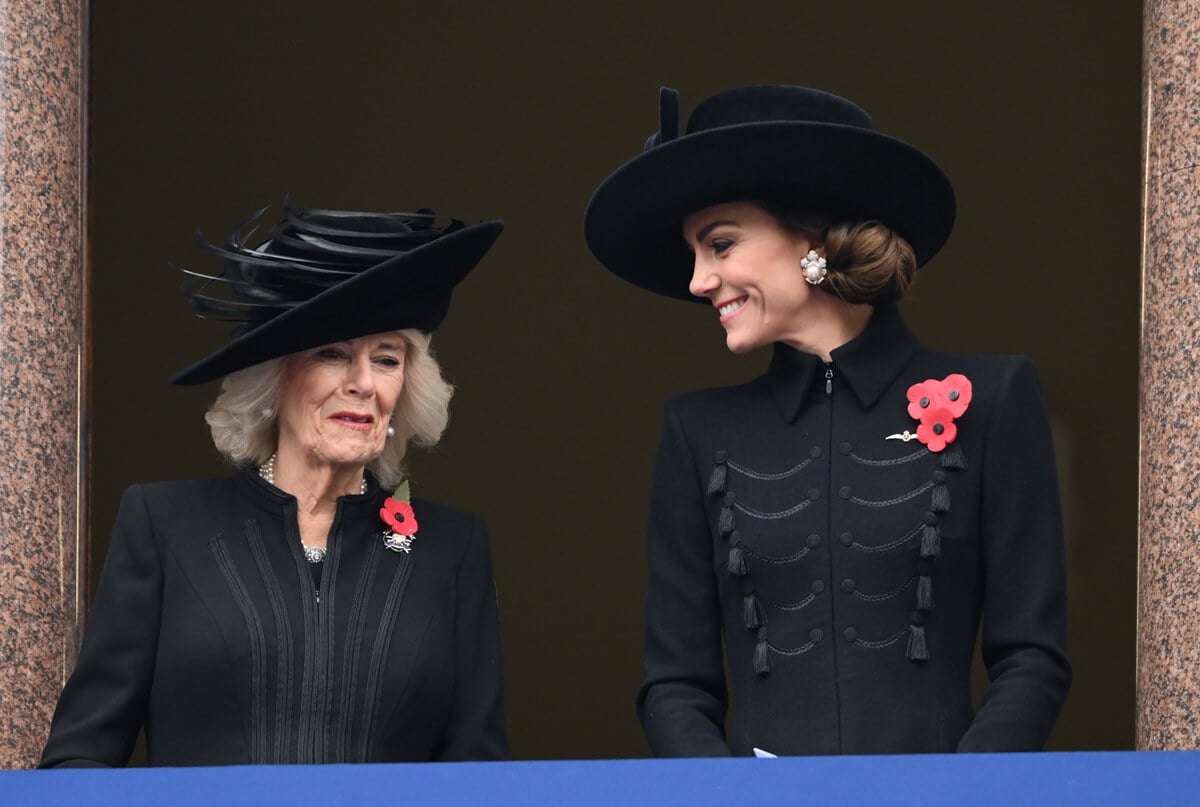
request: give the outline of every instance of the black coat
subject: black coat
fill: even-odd
[[[366,494],[340,498],[318,587],[300,549],[296,499],[267,484],[251,470],[226,479],[133,486],[124,495],[78,661],[58,704],[41,766],[125,765],[140,729],[144,727],[150,765],[182,765],[492,759],[506,755],[497,607],[486,527],[477,517],[418,499],[412,503],[420,526],[411,554],[390,551],[382,545],[379,510],[387,494],[371,477]]]
[[[922,348],[891,306],[879,309],[863,334],[832,353],[831,363],[777,344],[768,373],[744,385],[689,394],[668,402],[654,480],[648,536],[647,636],[638,709],[652,749],[663,756],[747,754],[756,746],[776,754],[840,754],[1031,750],[1043,748],[1072,679],[1065,651],[1066,615],[1063,538],[1050,430],[1032,363],[1020,357],[950,356]],[[907,410],[910,385],[961,372],[973,382],[973,400],[956,423],[956,443],[936,454],[920,442],[884,438],[917,429]],[[969,676],[982,619],[982,653],[990,681],[978,713],[972,706]],[[725,738],[727,660],[734,706],[731,738]]]

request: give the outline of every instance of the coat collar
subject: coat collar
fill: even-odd
[[[864,408],[870,408],[892,383],[920,346],[903,321],[895,305],[885,305],[875,311],[863,332],[831,353],[831,365],[836,376],[850,387]],[[802,352],[782,343],[776,343],[767,375],[768,384],[783,417],[791,423],[798,416],[818,376],[824,374],[826,364],[816,355]]]

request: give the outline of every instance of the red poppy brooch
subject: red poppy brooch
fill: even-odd
[[[410,499],[409,483],[404,480],[385,501],[380,511],[380,516],[387,527],[382,534],[385,547],[396,552],[410,553],[419,526]]]
[[[891,435],[886,439],[919,440],[932,452],[940,452],[956,440],[957,430],[954,420],[962,416],[969,406],[972,395],[972,386],[970,380],[962,374],[951,374],[941,380],[929,379],[913,385],[907,391],[908,406],[907,410],[910,416],[919,421],[915,435],[907,430],[901,434]]]

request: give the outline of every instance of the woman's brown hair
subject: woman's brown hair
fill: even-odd
[[[758,205],[770,214],[785,229],[823,244],[829,273],[821,287],[849,303],[879,305],[901,299],[914,281],[917,269],[915,254],[909,243],[888,226],[878,221],[835,221],[778,203],[758,201]]]

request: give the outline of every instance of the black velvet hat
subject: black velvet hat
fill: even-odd
[[[953,188],[938,164],[918,149],[875,130],[868,113],[841,97],[813,89],[783,85],[757,85],[726,91],[706,99],[692,112],[685,135],[679,136],[679,94],[665,86],[660,93],[660,130],[646,142],[643,152],[616,170],[595,190],[585,214],[585,238],[595,257],[618,276],[652,292],[708,304],[688,292],[693,260],[683,241],[681,226],[686,215],[712,205],[736,201],[780,201],[838,220],[878,220],[895,230],[913,247],[919,266],[927,262],[943,247],[954,225],[956,206]]]
[[[442,220],[426,209],[415,213],[374,213],[308,209],[285,201],[282,220],[270,227],[255,247],[248,246],[269,208],[264,208],[231,230],[224,245],[212,245],[197,233],[197,245],[223,259],[222,269],[214,274],[182,269],[189,277],[182,289],[199,317],[238,322],[230,343],[176,374],[170,381],[180,385],[200,384],[259,363],[310,348],[380,332],[411,328],[431,333],[446,317],[453,288],[475,267],[502,231],[502,221],[490,221],[468,226],[458,220]]]

